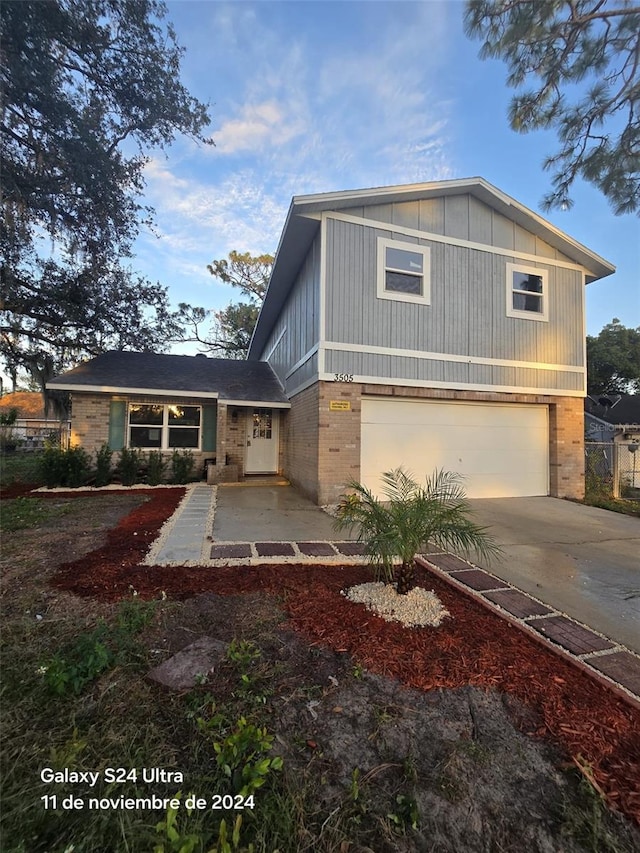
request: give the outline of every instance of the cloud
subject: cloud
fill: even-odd
[[[278,147],[287,143],[304,132],[304,124],[285,114],[285,108],[273,100],[257,104],[248,104],[243,106],[238,117],[225,121],[215,135],[215,152],[220,155],[261,151],[266,145]]]

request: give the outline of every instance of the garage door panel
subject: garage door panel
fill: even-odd
[[[530,405],[479,404],[430,401],[365,400],[362,404],[361,478],[364,483],[380,495],[380,474],[401,465],[413,473],[421,480],[437,468],[461,473],[468,497],[493,497],[543,495],[548,494],[548,419],[546,407]]]

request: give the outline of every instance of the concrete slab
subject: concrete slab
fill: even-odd
[[[478,555],[471,555],[472,562],[483,568],[636,652],[640,652],[640,519],[553,498],[533,497],[501,499],[476,499],[470,501],[477,522],[491,528],[490,532],[503,548],[504,559],[489,564]]]
[[[254,485],[246,488],[219,486],[213,529],[213,537],[216,542],[237,542],[241,541],[264,542],[280,542],[320,540],[333,540],[336,536],[332,518],[291,486]],[[340,538],[350,538],[342,532]]]

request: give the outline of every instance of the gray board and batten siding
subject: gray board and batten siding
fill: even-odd
[[[320,294],[321,236],[318,232],[295,279],[284,305],[273,327],[265,345],[262,358],[268,361],[287,392],[294,390],[299,386],[307,383],[318,376],[318,359],[316,350],[320,333]]]
[[[615,267],[478,177],[468,180],[301,197],[294,197],[277,254],[272,280],[254,336],[250,358],[266,359],[272,365],[290,397],[317,379],[332,379],[335,374],[352,374],[363,381],[445,385],[451,387],[580,395],[584,390],[584,284],[612,273]],[[431,288],[430,304],[383,298],[378,296],[377,237],[428,247]],[[507,264],[543,270],[547,276],[548,296],[546,320],[507,315]]]
[[[514,257],[412,236],[390,230],[328,217],[327,226],[325,306],[325,339],[329,347],[325,368],[328,373],[352,373],[361,376],[521,387],[581,391],[584,380],[581,370],[584,366],[583,292],[584,278],[581,270],[551,265],[541,255],[540,262],[523,259],[522,264],[548,270],[549,305],[548,322],[506,316],[507,264],[519,261]],[[376,280],[377,240],[380,236],[430,247],[431,297],[428,305],[377,298]],[[463,364],[388,353],[375,352],[375,348],[518,362],[569,366],[575,370],[535,370],[523,366]],[[338,351],[332,345],[341,344],[365,348],[369,352]]]

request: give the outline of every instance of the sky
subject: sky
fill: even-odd
[[[513,92],[506,85],[506,67],[501,61],[478,58],[480,44],[463,35],[463,3],[458,0],[329,2],[217,2],[213,0],[177,0],[166,4],[180,44],[185,48],[181,79],[193,95],[210,105],[212,146],[204,146],[182,137],[166,152],[155,152],[146,169],[146,201],[156,209],[156,233],[143,232],[136,243],[135,270],[168,287],[171,300],[217,309],[241,298],[238,291],[213,279],[206,265],[234,250],[275,253],[292,195],[481,176],[618,267],[616,274],[587,287],[587,333],[595,335],[615,316],[627,327],[640,327],[640,224],[636,216],[615,217],[599,191],[582,181],[573,187],[574,208],[545,214],[539,204],[550,187],[550,175],[541,168],[544,158],[555,151],[556,139],[550,131],[519,135],[508,126],[507,111]],[[196,346],[181,346],[173,352],[196,352]]]

